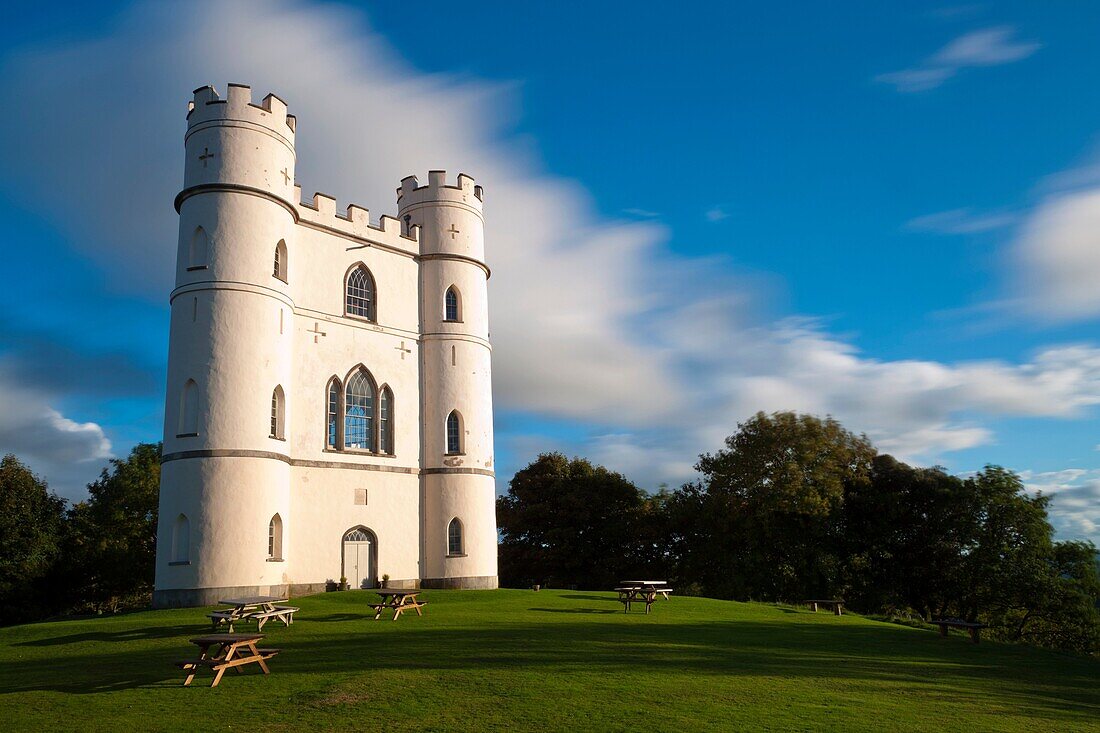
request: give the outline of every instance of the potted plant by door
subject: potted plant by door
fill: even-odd
[[[349,587],[346,576],[342,576],[340,580],[339,590],[348,590]]]
[[[390,579],[389,573],[382,574],[381,583],[381,587],[386,588]]]

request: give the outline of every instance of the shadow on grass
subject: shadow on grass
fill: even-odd
[[[87,642],[102,642],[111,643],[131,641],[186,637],[210,632],[210,624],[190,624],[162,627],[145,627],[112,632],[86,632],[13,643],[13,646],[36,647],[45,647]]]
[[[608,602],[618,602],[617,596],[613,595],[572,594],[564,594],[559,597],[564,599],[577,600],[586,600]]]
[[[558,674],[582,664],[585,671],[624,678],[649,675],[655,668],[701,680],[729,676],[801,678],[808,684],[850,681],[877,686],[894,682],[952,704],[971,707],[990,695],[1025,712],[1077,723],[1100,716],[1100,700],[1095,685],[1097,666],[1090,662],[1037,654],[1033,650],[995,645],[976,647],[956,639],[940,639],[934,634],[870,625],[765,621],[708,621],[689,623],[647,620],[643,613],[631,613],[623,624],[611,620],[616,611],[590,608],[532,608],[545,613],[597,614],[603,621],[576,620],[454,628],[427,618],[405,625],[358,623],[364,617],[346,612],[302,619],[267,642],[284,650],[272,664],[272,676],[282,679],[295,676],[336,677],[350,673],[442,673],[465,670]],[[128,649],[118,644],[47,659],[23,659],[0,666],[0,689],[10,693],[37,690],[87,694],[142,687],[168,688],[182,685],[182,675],[171,664],[194,652],[184,640],[195,632],[195,626],[176,626],[111,633],[88,633],[21,643],[25,646],[52,646],[69,642],[180,638],[179,647]],[[347,616],[349,623],[344,629],[332,624]]]

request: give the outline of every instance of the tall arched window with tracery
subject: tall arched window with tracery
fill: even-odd
[[[344,421],[344,447],[368,450],[374,450],[374,431],[375,387],[372,379],[365,369],[361,369],[348,379],[345,392]]]
[[[376,321],[376,292],[374,280],[366,266],[360,265],[353,269],[347,277],[346,292],[346,314],[364,318],[371,321]]]
[[[448,415],[446,422],[446,445],[448,454],[462,454],[462,432],[461,417],[456,409]]]
[[[457,556],[463,554],[463,537],[462,524],[457,517],[451,520],[448,526],[448,555]]]
[[[339,380],[334,377],[329,381],[326,397],[326,446],[334,449],[338,447],[339,443],[338,431],[340,410],[341,385]]]
[[[379,451],[384,454],[390,455],[394,454],[393,421],[393,394],[389,387],[385,386],[381,392],[379,406]]]
[[[181,393],[178,427],[179,437],[198,435],[198,388],[194,379],[188,379],[185,384]]]
[[[447,289],[445,296],[445,321],[457,322],[461,321],[460,298],[457,290],[454,285]]]
[[[277,278],[285,283],[288,279],[287,273],[288,269],[287,254],[287,249],[285,240],[280,240],[275,247],[274,256],[274,260],[273,277]]]
[[[273,560],[283,560],[283,521],[277,512],[271,519],[269,523],[268,542],[268,559]]]
[[[285,411],[285,396],[281,385],[277,385],[273,391],[271,400],[270,431],[269,438],[284,439]]]

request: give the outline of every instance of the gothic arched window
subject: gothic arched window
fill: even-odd
[[[445,296],[445,321],[457,322],[461,321],[460,298],[457,290],[454,285],[447,289]]]
[[[338,445],[338,427],[339,421],[341,388],[340,381],[334,377],[329,382],[327,391],[326,400],[327,407],[326,412],[326,446],[330,448],[336,448]]]
[[[394,454],[393,422],[393,396],[389,386],[385,386],[381,391],[379,409],[379,453],[390,455]]]
[[[197,384],[193,379],[189,379],[185,384],[181,393],[178,432],[180,437],[198,435],[198,391]]]
[[[448,555],[454,556],[463,554],[463,537],[462,524],[457,517],[451,520],[448,526]]]
[[[364,265],[359,265],[352,270],[347,277],[346,292],[346,314],[361,317],[371,321],[376,321],[376,294],[374,280],[369,271]]]
[[[287,256],[287,249],[285,240],[280,240],[275,247],[274,256],[274,261],[273,276],[278,279],[284,282],[288,281],[287,271],[288,267]]]
[[[448,415],[446,422],[446,442],[448,454],[458,454],[462,453],[462,443],[461,437],[462,428],[460,415],[456,409]]]
[[[208,251],[208,238],[204,229],[201,226],[196,228],[189,243],[188,258],[188,269],[200,269],[207,267]]]
[[[269,438],[284,439],[285,411],[285,396],[281,386],[277,385],[273,391],[271,401],[270,430]]]
[[[268,558],[274,560],[282,560],[282,545],[283,523],[279,514],[275,514],[271,519],[269,523],[268,544]]]
[[[172,538],[172,562],[177,563],[184,563],[189,562],[190,536],[189,520],[186,515],[181,513],[174,522]]]
[[[368,450],[374,450],[374,429],[375,389],[373,381],[366,369],[361,369],[348,379],[345,392],[344,421],[344,447]]]

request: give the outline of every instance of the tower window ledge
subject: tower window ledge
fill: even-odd
[[[187,560],[181,561],[171,561],[167,564],[170,566],[187,566],[191,565],[191,561]]]
[[[286,438],[281,436],[269,435],[269,439],[276,440],[283,442],[286,442]]]
[[[272,277],[277,280],[285,284],[288,284],[288,280],[285,279],[281,277],[274,275]]]
[[[457,554],[447,554],[446,557],[449,558],[462,558],[467,557],[467,553],[459,553]]]
[[[467,454],[464,452],[448,452],[443,455],[447,456],[464,456]]]
[[[192,432],[190,433],[180,433],[175,436],[177,438],[183,438],[198,437],[198,432]]]
[[[282,558],[267,558],[266,561],[269,562],[284,562],[286,561]]]
[[[198,265],[196,266],[190,266],[185,269],[189,272],[193,271],[204,270],[208,269],[208,265]]]
[[[460,319],[456,320],[448,319],[444,319],[443,323],[451,323],[460,324],[464,323],[464,321]]]

